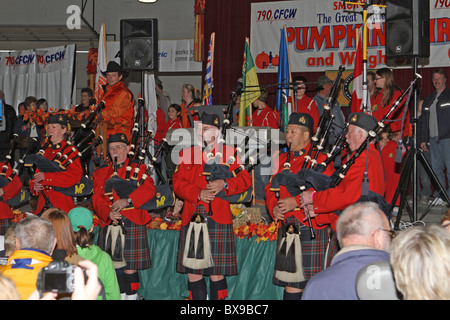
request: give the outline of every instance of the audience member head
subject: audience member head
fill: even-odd
[[[450,300],[450,291],[448,281],[448,277],[450,273],[450,233],[437,225],[412,227],[402,232],[393,240],[391,247],[391,255],[390,260],[397,288],[401,293],[405,300]]]
[[[438,69],[434,69],[432,73],[432,82],[434,87],[438,93],[442,92],[446,87],[446,77],[444,69],[440,68],[436,68]]]
[[[441,219],[441,226],[445,229],[449,231],[450,231],[450,209],[444,213],[444,214]]]
[[[333,86],[333,82],[331,79],[324,75],[324,76],[319,77],[317,81],[317,85],[316,92],[317,90],[319,94],[325,97],[329,95]]]
[[[297,89],[296,94],[297,92],[297,98],[300,99],[304,96],[307,90],[307,82],[306,78],[300,75],[297,75],[293,80],[297,88],[295,89]]]
[[[182,87],[181,95],[182,101],[186,102],[188,104],[194,100],[196,98],[198,98],[198,92],[196,88],[191,84],[184,84]]]
[[[51,222],[53,227],[56,240],[56,249],[66,250],[66,256],[70,258],[73,254],[77,254],[77,250],[76,245],[75,236],[72,230],[72,226],[70,221],[65,211],[57,208],[48,209],[42,213],[41,218],[45,219]]]
[[[15,232],[16,226],[12,226],[6,231],[4,241],[5,252],[5,256],[10,256],[16,249]]]
[[[93,92],[91,88],[86,87],[81,89],[81,104],[83,104],[85,106],[89,106],[91,101],[92,98],[93,100]]]
[[[25,106],[25,110],[34,111],[36,111],[37,98],[33,96],[29,96],[27,97],[26,97],[24,102]]]
[[[375,77],[376,93],[377,95],[382,89],[383,95],[381,99],[381,106],[379,107],[384,107],[388,105],[391,101],[396,90],[399,90],[399,87],[395,84],[393,72],[388,68],[382,68],[378,70],[377,69]]]
[[[253,102],[253,105],[258,108],[261,109],[265,108],[266,105],[268,100],[268,94],[267,90],[261,88],[259,97]]]
[[[15,284],[14,281],[0,273],[0,300],[21,300],[21,298],[18,292]]]
[[[367,84],[368,90],[371,96],[373,94],[376,88],[375,79],[376,75],[375,72],[368,72],[367,75]]]
[[[181,116],[181,106],[178,104],[171,104],[168,109],[168,115],[169,119],[173,120]]]
[[[80,247],[85,248],[89,247],[92,243],[92,239],[93,221],[93,216],[92,212],[88,209],[84,207],[75,207],[69,211],[68,215],[72,228],[72,229],[75,234],[75,238],[76,242]]]
[[[18,250],[27,248],[30,249],[37,249],[45,252],[51,255],[56,244],[56,240],[54,235],[54,231],[51,222],[36,216],[30,215],[24,219],[19,222],[16,226],[15,234],[16,240],[16,249]]]
[[[193,106],[202,106],[203,102],[202,99],[198,98],[194,98],[193,101]]]
[[[348,207],[340,215],[336,226],[337,238],[341,247],[345,247],[351,245],[366,245],[380,250],[389,251],[390,245],[390,236],[391,234],[389,222],[385,214],[381,211],[376,203],[370,202],[361,202]]]
[[[26,111],[25,104],[26,103],[22,102],[18,104],[18,113],[19,115],[22,114]]]
[[[42,110],[42,112],[47,112],[48,110],[48,104],[46,99],[42,98],[38,100],[37,99],[36,106],[37,108]]]

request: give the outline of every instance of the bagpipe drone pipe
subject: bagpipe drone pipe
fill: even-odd
[[[348,127],[350,123],[347,123],[345,128],[327,156],[326,160],[313,168],[302,169],[296,174],[284,170],[273,177],[271,183],[271,189],[275,192],[283,185],[287,188],[288,192],[294,197],[304,191],[312,188],[316,191],[321,191],[338,186],[342,181],[351,167],[359,156],[367,149],[369,144],[385,127],[385,123],[389,118],[415,84],[417,80],[422,77],[417,73],[415,78],[410,85],[394,103],[386,115],[379,121],[374,129],[369,131],[367,138],[346,162],[330,176],[325,175],[323,172],[329,163],[333,160],[336,155],[340,153],[343,147],[339,146],[343,141]],[[390,216],[389,205],[386,201],[383,196],[369,190],[363,186],[362,194],[358,202],[365,201],[372,201],[377,203],[382,211],[388,216]],[[363,183],[368,182],[367,171],[363,179]]]
[[[43,152],[39,152],[36,154],[29,155],[25,160],[25,166],[29,167],[36,166],[40,172],[64,172],[77,158],[81,158],[84,154],[90,151],[94,147],[101,143],[102,137],[100,136],[94,140],[80,151],[78,151],[78,147],[82,145],[82,143],[73,146],[66,152],[62,150],[56,154],[53,159],[48,159],[44,157]],[[90,195],[93,190],[93,182],[88,176],[83,175],[82,179],[77,183],[70,187],[63,187],[51,186],[52,190],[60,192],[67,196],[78,197],[85,197]],[[91,134],[85,137],[85,139],[90,139],[96,132],[92,132]],[[45,150],[44,147],[41,151]],[[72,144],[66,144],[67,146]]]
[[[207,183],[217,180],[224,180],[235,177],[241,170],[250,171],[257,164],[257,160],[260,149],[255,149],[256,152],[249,152],[246,161],[237,168],[236,170],[230,171],[230,167],[236,161],[238,154],[247,148],[251,137],[249,133],[246,135],[241,145],[236,148],[234,154],[228,158],[226,162],[222,163],[223,153],[222,155],[223,147],[225,144],[227,131],[231,128],[233,114],[234,98],[232,99],[225,113],[223,122],[220,131],[218,150],[214,156],[211,152],[207,152],[207,159],[204,165],[203,175],[206,177]],[[250,188],[240,194],[226,195],[224,190],[220,191],[216,196],[231,203],[247,203],[251,201],[253,192],[253,188],[251,185]],[[212,145],[205,147],[205,150],[212,147]],[[269,147],[263,148],[264,150],[268,148]],[[233,97],[235,93],[233,91]],[[210,211],[209,214],[213,214]],[[209,209],[211,210],[211,205]]]
[[[132,140],[130,151],[128,154],[128,164],[126,170],[126,178],[124,179],[119,177],[116,168],[117,164],[113,164],[114,171],[110,178],[107,180],[104,187],[105,195],[109,197],[111,201],[114,199],[114,194],[116,194],[118,198],[126,198],[141,185],[142,185],[151,174],[154,169],[154,164],[164,148],[165,148],[167,143],[166,139],[160,142],[159,146],[156,151],[153,157],[148,150],[149,142],[151,138],[151,134],[148,134],[139,152],[136,152],[136,143],[132,143],[137,141],[136,137],[139,133],[139,130],[133,130]],[[175,199],[173,188],[170,184],[156,184],[156,193],[154,197],[143,205],[135,209],[140,209],[148,211],[152,211],[165,208],[174,205]],[[147,154],[150,160],[146,170],[139,179],[140,167],[146,162],[144,161]],[[132,163],[137,163],[133,172]],[[115,163],[117,159],[113,159]]]
[[[311,138],[311,146],[306,156],[303,165],[303,170],[309,166],[313,167],[317,162],[317,158],[320,152],[324,150],[333,121],[335,116],[331,114],[331,108],[338,88],[340,84],[342,78],[342,74],[346,67],[340,65],[338,73],[334,81],[326,102],[323,106],[324,111],[319,119],[319,120],[315,134]],[[312,157],[312,152],[315,151],[314,157]]]
[[[3,162],[2,169],[0,173],[0,188],[2,188],[9,184],[17,174],[18,169],[13,169],[14,165],[13,156],[15,148],[15,142],[18,135],[14,133],[11,143],[11,147]],[[23,188],[17,195],[10,199],[5,202],[11,207],[16,207],[28,201],[30,197],[29,191]],[[4,201],[3,196],[1,196],[0,201]],[[31,145],[28,150],[31,150]],[[28,155],[26,151],[25,156]]]

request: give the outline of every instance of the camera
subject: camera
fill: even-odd
[[[60,294],[72,294],[74,287],[74,269],[76,266],[68,263],[65,261],[52,261],[49,265],[45,267],[39,272],[37,280],[37,288],[40,293],[47,292],[54,292]]]

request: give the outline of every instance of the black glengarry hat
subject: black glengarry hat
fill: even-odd
[[[204,124],[215,126],[218,128],[220,128],[220,120],[219,115],[215,114],[211,114],[204,112],[203,112],[200,117],[200,121]]]
[[[124,143],[128,145],[128,141],[127,136],[123,133],[117,133],[115,134],[111,134],[108,139],[108,144],[116,142],[120,142]]]
[[[48,124],[59,124],[62,126],[68,127],[69,125],[69,120],[67,115],[63,114],[53,114],[49,116],[48,120]]]
[[[312,117],[309,114],[305,113],[299,113],[293,112],[289,117],[289,119],[288,124],[292,124],[306,126],[309,130],[310,134],[312,134],[314,129],[314,121]]]
[[[353,125],[355,125],[367,131],[368,132],[374,130],[377,126],[378,122],[376,118],[371,115],[361,112],[358,112],[350,114],[349,119],[349,123]]]

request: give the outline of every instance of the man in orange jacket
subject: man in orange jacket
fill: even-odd
[[[124,133],[129,141],[131,134],[131,130],[134,124],[134,102],[135,104],[133,93],[127,88],[123,82],[123,79],[127,77],[128,73],[122,70],[119,64],[113,61],[108,63],[107,70],[103,73],[106,77],[107,81],[107,85],[103,87],[104,94],[100,99],[105,102],[105,108],[102,112],[102,120],[107,126],[106,137],[118,133]]]

